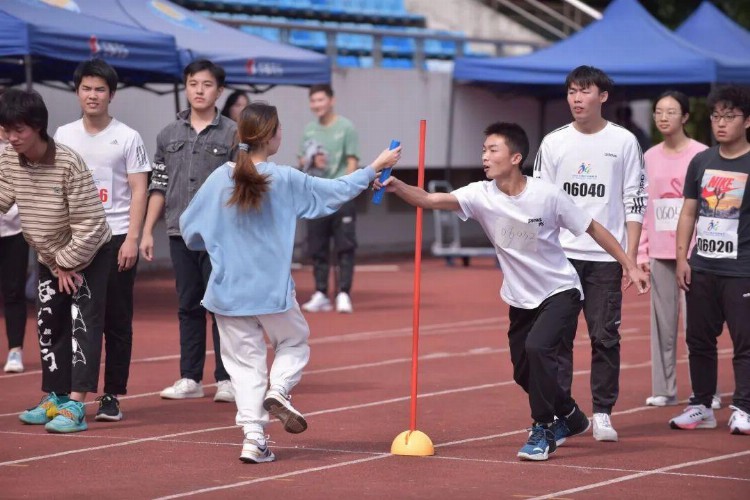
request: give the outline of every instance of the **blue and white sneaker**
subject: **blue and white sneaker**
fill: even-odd
[[[519,451],[517,456],[522,459],[536,461],[543,461],[548,459],[549,455],[555,451],[557,447],[554,434],[551,429],[540,424],[534,424],[531,429],[527,442]]]
[[[19,414],[19,418],[23,423],[31,425],[43,425],[49,422],[56,416],[59,406],[69,400],[68,396],[57,396],[53,391],[42,398],[37,406],[28,409]]]
[[[550,427],[555,437],[557,447],[565,443],[567,438],[575,436],[584,433],[591,427],[591,423],[585,413],[581,411],[577,404],[572,411],[566,416],[556,419]]]
[[[266,439],[261,437],[256,437],[253,439],[248,438],[244,439],[240,460],[245,463],[255,464],[275,461],[275,456],[268,446]]]
[[[565,443],[567,438],[570,434],[570,431],[564,419],[556,418],[552,424],[550,425],[550,429],[553,433],[555,440],[557,446],[561,446]]]
[[[85,431],[88,427],[85,418],[85,409],[83,403],[71,400],[58,406],[57,415],[49,422],[45,425],[45,429],[49,432],[54,433],[71,433]]]

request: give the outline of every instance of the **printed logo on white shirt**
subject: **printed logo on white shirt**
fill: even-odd
[[[585,199],[591,202],[604,204],[608,202],[609,198],[608,186],[610,186],[612,165],[599,164],[595,164],[585,161],[581,161],[573,168],[566,168],[561,170],[562,178],[562,186],[565,191],[575,199]]]
[[[707,258],[722,259],[737,259],[737,247],[740,209],[744,195],[748,175],[744,173],[715,170],[706,170],[701,181],[700,207],[698,220],[696,245],[698,254]]]

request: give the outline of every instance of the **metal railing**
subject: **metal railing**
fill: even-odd
[[[429,40],[450,41],[454,42],[456,47],[454,57],[461,57],[465,55],[465,43],[471,43],[492,46],[493,50],[486,55],[495,56],[507,55],[506,48],[511,47],[518,47],[523,51],[531,52],[548,44],[544,42],[524,41],[516,39],[504,39],[500,38],[492,39],[447,34],[378,29],[374,28],[360,28],[339,26],[309,25],[265,20],[241,19],[235,19],[211,16],[211,19],[232,27],[251,26],[276,28],[280,30],[280,42],[289,43],[291,30],[298,30],[324,32],[326,36],[326,43],[325,52],[330,58],[335,68],[339,49],[336,42],[336,34],[351,34],[373,36],[372,50],[370,56],[373,60],[373,67],[380,67],[385,54],[391,53],[383,50],[383,38],[401,38],[414,40],[414,51],[411,57],[415,68],[419,69],[423,68],[428,55],[425,51],[425,41]]]
[[[563,0],[564,13],[559,12],[539,0],[521,0],[529,6],[524,7],[510,0],[492,0],[496,8],[501,6],[515,13],[545,33],[561,39],[565,38],[573,32],[579,31],[583,26],[583,18],[588,21],[601,19],[602,14],[579,0]],[[547,16],[547,21],[539,15],[540,12]],[[555,25],[548,21],[554,21]]]

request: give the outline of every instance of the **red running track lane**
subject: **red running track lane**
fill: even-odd
[[[140,278],[136,286],[136,335],[129,395],[121,399],[126,418],[118,423],[94,422],[94,405],[87,406],[89,431],[69,436],[48,435],[41,427],[21,425],[15,414],[41,397],[39,365],[32,320],[26,340],[27,374],[0,376],[0,489],[2,498],[42,497],[179,498],[186,496],[229,498],[356,498],[582,498],[697,497],[748,498],[750,487],[750,437],[728,435],[728,408],[717,411],[718,429],[688,432],[671,431],[665,422],[682,408],[646,408],[642,403],[650,393],[648,298],[626,293],[623,318],[621,395],[612,419],[622,438],[619,443],[596,443],[590,434],[571,439],[546,463],[519,463],[514,455],[525,439],[529,413],[526,395],[514,384],[507,348],[507,308],[497,296],[502,277],[490,259],[475,259],[471,268],[446,268],[441,260],[428,260],[423,263],[418,428],[429,435],[437,447],[434,458],[392,457],[388,452],[393,437],[408,427],[411,332],[411,263],[400,263],[400,272],[359,272],[353,296],[355,313],[349,316],[327,313],[310,315],[312,355],[302,382],[294,394],[294,404],[308,415],[310,430],[297,436],[284,433],[278,421],[268,427],[278,462],[254,466],[238,462],[242,432],[234,426],[234,405],[213,403],[210,398],[187,401],[161,401],[157,392],[178,378],[178,340],[174,286],[169,277]],[[589,372],[590,356],[584,322],[580,322],[573,393],[583,409],[590,413]],[[720,340],[720,390],[732,392],[731,344],[726,333]],[[678,380],[682,399],[690,393],[685,348],[679,350]],[[301,302],[312,292],[310,271],[294,272]],[[204,383],[212,384],[213,358],[208,355]]]

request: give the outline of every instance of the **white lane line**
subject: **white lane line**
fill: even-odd
[[[750,455],[750,450],[711,457],[705,459],[697,460],[675,464],[668,466],[625,476],[586,485],[579,487],[559,491],[545,495],[534,497],[529,500],[544,500],[556,498],[562,496],[590,490],[644,477],[659,474],[673,470],[688,467],[710,463]]]
[[[562,464],[554,462],[548,462],[544,465],[555,468],[568,468],[586,471],[611,472],[635,473],[652,472],[636,469],[628,469],[567,464]],[[481,459],[462,457],[451,457],[435,455],[429,459],[438,460],[449,460],[463,462],[468,462],[493,463],[514,465],[527,466],[526,462],[518,460]],[[714,475],[664,471],[657,473],[661,475],[684,477],[710,479],[727,480],[745,482],[750,482],[750,478],[746,478],[730,476],[720,476]],[[189,443],[189,441],[184,442]]]
[[[411,363],[411,357],[407,358],[398,358],[384,361],[311,370],[303,372],[303,376],[337,372],[367,368],[374,368],[398,364]],[[495,349],[488,347],[473,348],[467,353],[431,353],[419,357],[420,361],[425,361],[458,357],[463,357],[477,355],[484,355],[508,352],[508,348]],[[160,391],[150,392],[122,396],[117,399],[126,400],[157,396],[160,394]],[[629,335],[621,341],[626,342],[638,340],[651,339],[647,336],[639,336]],[[620,369],[625,369],[633,367],[637,368],[642,366],[642,364],[633,365],[629,364],[622,364]],[[10,413],[0,414],[0,418],[16,416],[21,412],[12,412]],[[580,339],[576,341],[576,345],[585,345],[589,343],[588,339]],[[214,383],[212,384],[205,384],[204,387],[214,387],[218,384]],[[679,363],[687,363],[687,358],[676,361]],[[719,359],[723,359],[722,354],[726,354],[723,349],[720,353]],[[90,406],[96,402],[90,401],[85,404]],[[731,353],[729,348],[728,352]]]
[[[269,476],[231,484],[200,489],[157,498],[154,500],[166,500],[191,496],[245,486],[258,483],[283,479],[300,475],[327,470],[379,460],[391,457],[391,453],[374,456],[323,466],[299,470],[273,476]]]
[[[509,324],[507,318],[492,317],[480,319],[420,326],[420,336],[444,335],[453,333],[458,329],[472,328],[476,331],[482,331],[506,328]],[[412,336],[412,327],[401,328],[350,333],[310,339],[308,344],[312,345],[362,341],[373,339],[385,339]],[[132,359],[130,364],[150,363],[175,360],[180,358],[179,354],[166,355]],[[0,374],[0,381],[18,377],[25,377],[42,374],[42,370],[29,370],[21,373]],[[621,334],[628,334],[640,332],[640,328],[625,328],[620,330]],[[206,356],[214,356],[214,350],[206,350]],[[99,365],[104,366],[103,362]]]
[[[198,489],[157,498],[156,500],[163,500],[179,498],[245,486],[258,483],[286,478],[295,475],[304,474],[386,458],[393,455],[387,454],[382,454],[365,459],[361,459],[343,462],[332,465],[300,470],[288,473],[213,487]],[[750,451],[719,457],[665,467],[649,471],[637,471],[629,477],[634,479],[648,475],[661,474],[668,474],[670,470],[696,464],[750,454]],[[528,433],[526,429],[507,432],[437,444],[434,448],[441,448],[471,442],[494,439]],[[690,477],[696,477],[745,481],[750,481],[744,478],[726,477],[684,473],[671,473],[675,475]],[[556,466],[588,470],[615,471],[632,472],[627,470],[556,464],[550,464]],[[656,407],[638,407],[618,412],[613,412],[613,416],[651,410]],[[547,499],[574,492],[579,490],[567,490],[532,500]],[[519,464],[520,461],[484,460],[488,462]],[[328,413],[335,410],[325,410],[308,414],[310,415]],[[452,459],[448,457],[432,456],[425,459]],[[344,411],[353,407],[342,407],[336,411]],[[473,461],[482,461],[482,460],[466,459]],[[387,400],[392,403],[397,400]],[[371,406],[369,403],[361,406]],[[359,453],[354,450],[349,453]],[[460,458],[452,458],[456,460],[463,460]],[[427,396],[439,395],[434,393]],[[602,485],[607,482],[597,483]],[[616,479],[611,482],[618,482]]]
[[[237,426],[224,426],[183,432],[137,439],[118,443],[114,443],[92,447],[71,450],[50,454],[9,461],[0,462],[0,467],[5,466],[14,465],[42,460],[75,454],[114,448],[155,441],[166,438],[176,437],[215,431],[222,430],[233,429]],[[75,439],[75,437],[71,436],[70,437]]]
[[[75,450],[48,455],[36,456],[12,461],[0,462],[0,467],[10,465],[47,459],[63,455],[67,453],[78,453],[128,445],[151,441],[156,441],[160,439],[220,430],[235,429],[235,425],[229,426],[209,428],[204,430],[197,430],[161,436],[155,436],[148,438],[141,438],[119,443]],[[411,400],[409,395],[395,398],[321,410],[305,413],[306,417],[335,413],[386,405]],[[420,394],[418,398],[426,398],[461,393],[516,384],[513,380],[496,383],[450,389],[428,393]],[[588,370],[574,373],[574,375],[589,374]],[[70,438],[76,438],[72,434]]]
[[[495,317],[481,319],[425,325],[420,328],[420,335],[441,335],[453,332],[458,328],[477,327],[476,330],[486,330],[495,327],[499,328],[507,327],[509,320]],[[382,338],[403,337],[412,335],[412,327],[401,328],[350,333],[310,339],[308,343],[312,345],[369,340],[373,338]],[[158,362],[179,359],[180,354],[172,354],[152,357],[131,359],[131,364]],[[20,373],[0,374],[0,380],[42,374],[41,370],[31,370]],[[206,350],[206,356],[214,356],[214,350]],[[104,362],[99,365],[104,367]]]
[[[147,438],[139,438],[119,443],[75,450],[49,455],[37,456],[6,462],[0,462],[0,466],[10,465],[46,459],[68,453],[77,453],[105,449],[109,446],[123,446],[131,444],[138,444],[142,442],[155,441],[162,439],[222,430],[235,429],[235,425],[229,426],[215,427],[159,436],[154,436]],[[307,417],[367,408],[409,401],[411,396],[403,396],[383,400],[315,411],[305,413]],[[509,380],[501,382],[449,389],[427,393],[419,394],[417,398],[426,398],[463,393],[506,386],[515,385],[515,381]],[[527,432],[523,430],[500,434],[467,439],[445,443],[437,447],[489,439]],[[619,412],[613,412],[614,415],[654,409],[654,407],[636,407],[636,408]],[[574,372],[574,376],[589,375],[591,370],[580,370]],[[637,365],[632,365],[626,369],[640,368],[650,366],[650,362]],[[78,435],[72,434],[66,438],[76,439]],[[7,433],[0,430],[0,434]],[[17,433],[15,430],[10,433]]]

